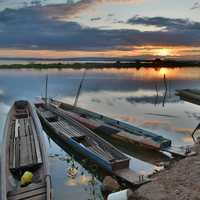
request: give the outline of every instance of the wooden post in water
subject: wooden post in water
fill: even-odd
[[[45,89],[45,103],[47,106],[48,94],[48,73],[46,76]]]
[[[163,108],[165,105],[165,103],[168,89],[166,77],[165,73],[163,79],[164,81],[165,91],[163,99]]]
[[[75,99],[74,104],[73,106],[76,107],[77,105],[80,94],[82,87],[86,74],[86,69],[85,69],[81,80],[79,85]]]

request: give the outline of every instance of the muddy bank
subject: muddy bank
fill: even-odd
[[[131,196],[130,200],[200,200],[200,145],[195,145],[194,150],[198,153],[195,156],[186,158],[172,164],[169,169],[167,169],[152,177],[152,182],[145,185],[141,187],[136,191]]]

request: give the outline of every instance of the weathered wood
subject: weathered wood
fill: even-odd
[[[94,152],[99,156],[105,160],[109,161],[114,159],[114,158],[110,153],[106,152],[103,150],[98,146],[91,146],[87,148]]]
[[[25,129],[25,119],[21,118],[23,119],[20,119],[18,120],[19,124],[19,136],[22,137],[26,136]]]
[[[47,195],[45,194],[41,194],[38,196],[31,197],[31,200],[47,200]]]
[[[31,147],[32,143],[32,136],[31,138],[32,134],[29,133],[28,124],[28,120],[25,125],[26,139],[27,147],[27,151],[29,155],[29,163],[34,163],[34,156],[35,152],[33,151],[32,150],[32,145]]]
[[[10,161],[10,169],[17,169],[22,168],[33,165],[42,163],[42,157],[39,144],[37,133],[36,133],[34,125],[32,119],[16,119],[15,124],[15,130],[13,142],[13,151],[11,146],[11,150]]]
[[[51,123],[55,129],[59,131],[59,132],[67,135],[67,137],[71,138],[74,136],[70,133],[72,132],[70,132],[62,127],[62,126],[59,125],[58,122],[55,122]]]
[[[44,194],[45,196],[46,194],[46,188],[44,187],[40,188],[35,190],[29,191],[22,193],[12,196],[10,196],[9,195],[8,200],[18,200],[27,199],[31,199],[35,197],[38,197],[40,199],[39,197]]]
[[[123,169],[117,170],[115,172],[118,176],[123,177],[124,180],[130,183],[137,183],[138,185],[142,184],[140,185],[144,184],[144,181],[149,181],[148,179],[144,180],[144,174],[143,176],[139,175],[136,173],[127,168]]]
[[[19,124],[18,119],[16,119],[15,124],[15,138],[19,137]]]
[[[36,132],[34,123],[32,117],[30,120],[31,129],[32,131],[35,144],[35,148],[37,157],[37,163],[39,163],[37,164],[42,163],[42,158],[41,151],[38,139],[37,133]]]
[[[27,138],[25,137],[21,137],[20,140],[20,166],[18,167],[22,167],[27,166],[31,164],[29,161],[29,155],[27,143]]]
[[[51,177],[48,175],[46,178],[46,184],[47,196],[46,200],[51,200],[51,195],[52,197],[51,190]]]
[[[46,112],[43,112],[44,117],[48,119],[51,118],[55,117],[55,113],[54,115],[53,113],[49,111],[44,111]]]
[[[19,138],[15,138],[15,152],[14,156],[15,154],[14,164],[14,168],[18,168],[20,164],[20,142]]]
[[[62,133],[66,134],[71,138],[80,139],[85,137],[85,135],[79,132],[75,129],[70,126],[67,122],[62,121],[58,121],[56,122],[51,122],[52,125],[58,130]]]
[[[9,163],[10,169],[13,165],[14,155],[14,133],[15,135],[14,130],[15,127],[13,126],[15,125],[14,122],[11,122],[10,129],[11,134],[10,141],[11,141],[9,145]]]
[[[62,121],[58,121],[59,126],[60,126],[65,130],[69,132],[70,132],[71,135],[75,137],[78,137],[83,135],[79,133],[81,132],[79,132],[71,126],[66,122]]]
[[[28,185],[27,187],[22,187],[18,189],[11,191],[8,192],[8,196],[15,196],[19,194],[24,193],[35,190],[45,187],[45,182],[42,182],[40,183]]]
[[[27,199],[28,200],[47,200],[47,196],[48,196],[52,199],[51,195],[47,193],[46,177],[49,173],[48,168],[48,160],[45,148],[43,145],[42,127],[39,123],[39,120],[35,111],[30,103],[26,101],[18,101],[13,104],[10,110],[5,124],[4,132],[2,156],[1,169],[2,170],[1,177],[1,190],[0,199],[17,200]],[[33,177],[32,181],[29,185],[25,187],[21,187],[19,182],[22,175],[25,170],[33,172]],[[32,125],[29,123],[30,117],[33,121]],[[50,190],[47,191],[50,193],[51,187],[49,186]],[[40,162],[44,161],[45,163]]]
[[[128,174],[132,177],[126,177],[129,176],[124,172],[130,171],[129,166],[129,158],[114,147],[110,144],[98,136],[93,132],[72,118],[66,113],[59,108],[52,107],[50,103],[46,106],[45,104],[36,105],[38,109],[38,113],[43,121],[49,129],[51,129],[59,140],[63,140],[63,137],[61,137],[61,132],[66,135],[71,135],[71,140],[67,141],[68,146],[69,145],[83,155],[96,162],[100,166],[109,172],[113,173],[117,177],[129,182],[132,186],[136,187],[147,182],[144,180],[140,183],[138,182],[139,178],[137,180],[135,177],[136,174],[134,172]],[[49,120],[45,118],[43,114],[40,110],[40,106],[44,108],[45,112],[50,111],[56,115],[59,120],[55,121]],[[80,141],[76,141],[75,137],[78,135],[84,135],[84,139]],[[119,173],[118,172],[119,169],[125,169]]]
[[[187,89],[183,90],[177,90],[177,91],[176,95],[180,97],[182,100],[198,105],[200,105],[200,90],[192,89]]]
[[[26,128],[27,130],[26,131],[29,136],[30,145],[30,149],[32,157],[33,164],[34,162],[36,165],[37,161],[37,157],[36,152],[34,139],[32,131],[30,125],[30,120],[29,118],[29,123],[28,123]]]

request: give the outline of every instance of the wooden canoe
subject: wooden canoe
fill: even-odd
[[[64,113],[63,110],[56,107],[50,104],[45,104],[45,102],[40,102],[35,104],[36,109],[39,116],[42,122],[46,127],[49,132],[55,136],[59,140],[63,142],[74,150],[78,153],[86,157],[95,162],[99,166],[108,172],[113,174],[133,185],[137,187],[145,183],[150,180],[145,179],[141,181],[139,176],[129,168],[129,163],[130,159],[120,151],[103,139],[87,128]]]
[[[188,102],[191,103],[198,105],[200,105],[200,90],[196,89],[185,89],[181,90],[178,90],[176,91],[176,95],[180,97],[180,99]]]
[[[27,101],[16,101],[11,108],[8,114],[4,129],[4,132],[2,150],[1,175],[1,200],[8,200],[50,200],[52,199],[51,186],[51,177],[49,176],[48,165],[48,158],[44,142],[43,131],[38,117],[35,111],[33,106]],[[32,173],[33,177],[31,182],[25,186],[21,186],[21,182],[20,181],[23,174],[28,171]]]
[[[78,107],[73,107],[72,105],[65,103],[53,99],[49,99],[50,103],[51,104],[60,108],[64,110],[67,114],[80,123],[97,133],[103,134],[110,137],[127,143],[136,144],[143,147],[155,150],[160,150],[168,148],[171,146],[171,140],[165,138],[161,136],[157,135],[150,131],[137,127],[132,124],[111,118],[101,114],[94,112]]]

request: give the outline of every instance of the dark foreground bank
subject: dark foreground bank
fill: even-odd
[[[199,200],[200,198],[200,161],[200,144],[197,144],[194,149],[198,154],[192,157],[188,157],[173,164],[167,169],[154,176],[152,182],[149,183],[141,187],[135,192],[132,194],[130,199],[139,200],[173,200],[171,199],[178,200]]]

